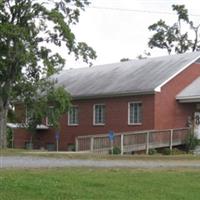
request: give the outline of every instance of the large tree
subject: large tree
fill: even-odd
[[[168,25],[165,21],[161,19],[157,22],[151,25],[150,25],[148,29],[154,33],[152,36],[149,40],[148,44],[150,48],[155,48],[166,49],[168,53],[169,54],[173,52],[174,53],[183,53],[187,51],[197,51],[200,49],[199,38],[199,29],[200,25],[195,26],[193,22],[189,18],[188,11],[185,7],[184,5],[172,5],[172,9],[176,12],[177,16],[177,21],[172,25]]]
[[[89,62],[90,57],[92,59],[96,57],[95,53],[92,48],[83,42],[77,42],[70,26],[77,24],[79,18],[80,12],[89,4],[88,0],[0,0],[0,148],[6,148],[6,132],[7,116],[8,110],[12,103],[18,101],[27,103],[33,111],[40,107],[49,100],[54,103],[58,103],[59,111],[58,113],[65,110],[68,105],[68,99],[64,102],[61,101],[65,99],[65,97],[63,89],[55,89],[54,84],[48,77],[61,70],[65,62],[63,58],[57,53],[53,51],[52,52],[53,46],[64,47],[67,49],[66,54],[73,53],[77,59],[81,56],[85,62]],[[38,120],[42,117],[40,112],[34,113]],[[58,96],[62,98],[59,100],[54,98]],[[32,118],[35,115],[32,111]]]

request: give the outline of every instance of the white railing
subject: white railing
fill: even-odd
[[[188,128],[178,128],[178,129],[156,130],[143,131],[139,131],[120,133],[116,133],[113,141],[112,143],[109,139],[108,134],[94,135],[80,136],[76,137],[76,151],[87,151],[101,153],[108,153],[111,149],[112,147],[116,147],[120,148],[122,154],[126,152],[130,152],[139,151],[145,150],[148,155],[150,149],[152,148],[169,147],[171,150],[173,146],[184,144],[188,133]]]

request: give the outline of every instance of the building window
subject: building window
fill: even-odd
[[[53,106],[49,106],[47,113],[46,121],[46,125],[49,126],[53,126],[54,114],[54,107]]]
[[[104,125],[105,123],[105,105],[103,104],[96,104],[95,106],[94,104],[93,111],[93,124],[96,125]]]
[[[78,125],[79,123],[78,115],[79,111],[78,110],[78,106],[71,106],[68,112],[68,125]]]
[[[128,107],[128,124],[132,125],[133,124],[141,124],[142,122],[142,103],[140,102],[129,102]]]

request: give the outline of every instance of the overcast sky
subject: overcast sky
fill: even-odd
[[[171,6],[173,4],[184,4],[189,11],[190,19],[200,24],[200,1],[198,0],[90,0],[91,2],[90,6],[83,12],[81,14],[79,23],[74,27],[73,31],[74,31],[78,41],[83,41],[94,48],[97,54],[97,59],[93,61],[94,65],[104,64],[108,63],[119,62],[122,57],[133,59],[144,52],[144,50],[149,50],[147,44],[151,34],[148,30],[148,26],[161,19],[165,20],[167,23],[171,24],[176,21],[177,17],[172,11]],[[76,61],[71,57],[64,56],[67,60],[66,64],[66,68],[75,68],[88,66],[80,61]],[[151,52],[152,56],[168,55],[166,51],[153,49]],[[63,49],[62,51],[62,55],[66,55]],[[198,14],[199,16],[193,16]]]

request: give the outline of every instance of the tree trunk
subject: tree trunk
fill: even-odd
[[[7,116],[8,110],[7,105],[5,108],[1,103],[0,108],[0,149],[5,148],[7,148]]]

